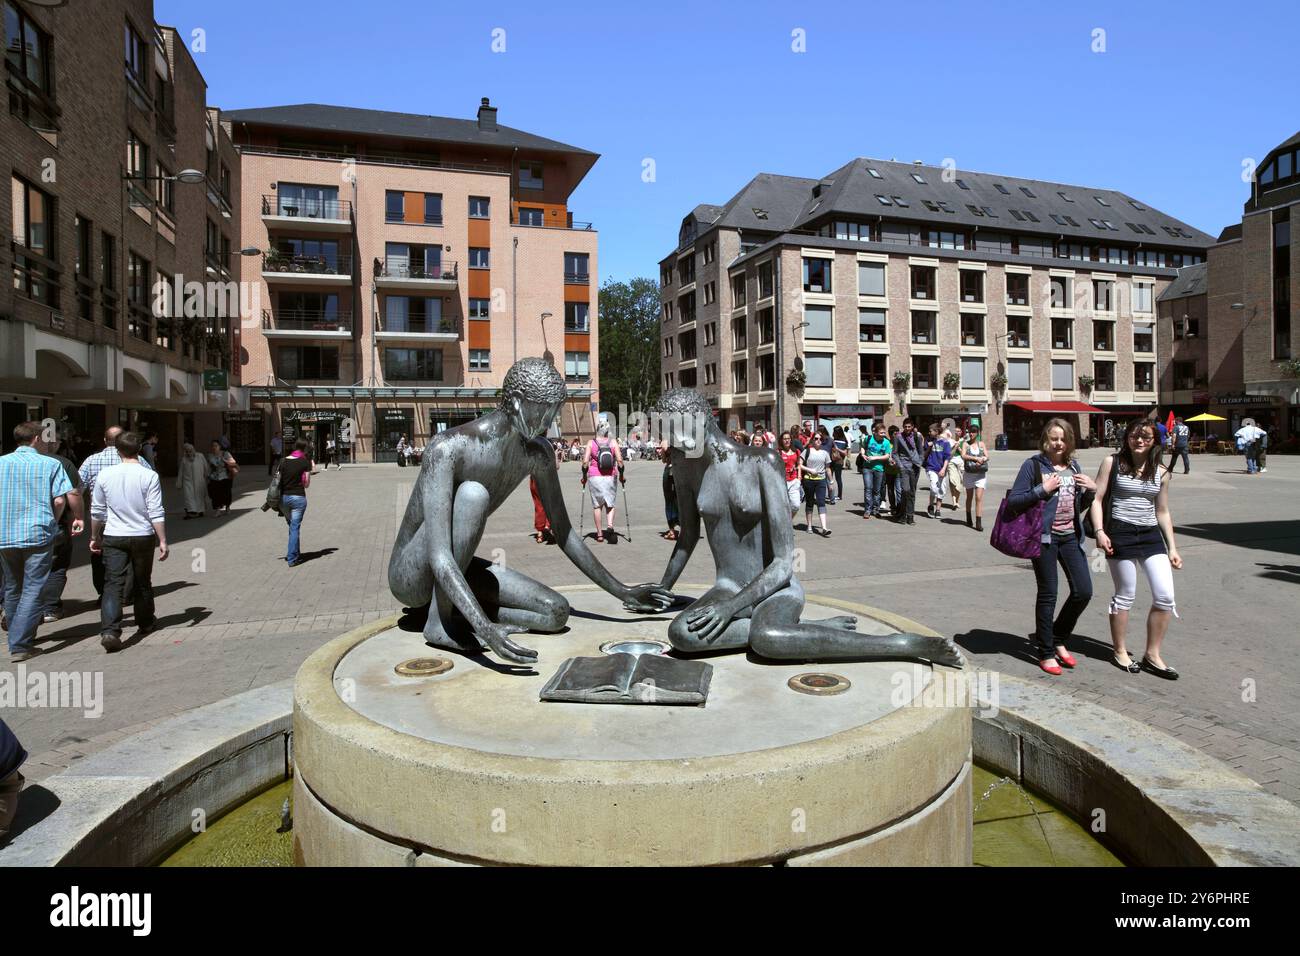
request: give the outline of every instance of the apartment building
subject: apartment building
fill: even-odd
[[[570,391],[557,428],[567,435],[591,434],[598,386],[597,234],[590,223],[574,221],[568,199],[599,157],[591,152],[499,124],[496,109],[485,97],[471,120],[311,104],[239,110],[227,114],[241,159],[243,278],[259,288],[261,308],[256,320],[243,323],[243,376],[256,411],[232,439],[245,455],[257,455],[274,431],[310,438],[320,450],[330,436],[344,442],[355,461],[394,461],[401,436],[421,446],[441,430],[465,423],[495,407],[503,376],[518,357],[545,356],[564,372]]]
[[[817,180],[760,173],[724,205],[698,205],[682,222],[676,248],[661,260],[663,385],[697,387],[716,404],[723,427],[783,429],[801,421],[854,424],[880,418],[891,424],[911,415],[923,425],[943,418],[981,426],[987,437],[1007,433],[1012,447],[1031,447],[1048,415],[1074,416],[1081,434],[1104,431],[1106,422],[1148,412],[1157,402],[1156,300],[1184,266],[1201,262],[1213,238],[1121,192],[931,166],[859,158]]]
[[[96,449],[105,426],[116,423],[159,433],[160,468],[173,471],[183,440],[207,441],[224,430],[223,414],[242,407],[236,369],[233,313],[222,307],[232,289],[217,284],[231,279],[229,251],[238,248],[239,165],[216,110],[206,105],[206,85],[181,35],[155,23],[150,0],[110,0],[59,7],[19,0],[1,0],[8,111],[0,117],[0,173],[10,186],[0,190],[0,219],[11,228],[0,261],[13,279],[0,285],[0,438],[9,450],[14,423],[51,417],[77,454]]]

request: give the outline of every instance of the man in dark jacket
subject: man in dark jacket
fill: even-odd
[[[898,512],[894,520],[911,525],[915,523],[915,500],[919,477],[923,473],[926,448],[925,440],[916,428],[913,419],[909,417],[904,420],[902,431],[898,433],[893,450],[893,459],[899,470],[899,486],[900,498]]]

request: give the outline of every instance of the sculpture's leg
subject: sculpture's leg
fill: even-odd
[[[466,573],[466,579],[485,612],[493,621],[545,633],[556,633],[563,629],[569,616],[570,605],[563,595],[517,571],[475,557]]]
[[[389,586],[394,596],[405,605],[418,608],[429,604],[432,599],[434,584],[427,529],[425,525],[422,497],[417,491],[411,495],[391,552],[389,568]]]
[[[767,598],[754,609],[749,630],[750,647],[761,656],[774,659],[820,661],[863,660],[921,660],[953,667],[963,667],[963,659],[950,639],[909,633],[879,635],[858,633],[844,626],[844,618],[804,622],[799,619],[804,607],[804,592],[798,581],[791,581],[790,585]]]
[[[674,618],[668,629],[669,641],[677,651],[692,653],[742,648],[749,643],[749,632],[751,624],[747,609],[742,615],[732,619],[717,638],[708,642],[701,639],[696,632],[689,629],[689,616],[703,606],[714,604],[737,593],[736,587],[716,584]]]
[[[467,481],[457,486],[451,514],[446,516],[429,516],[431,520],[450,521],[453,557],[463,572],[468,572],[485,527],[489,512],[490,494],[479,482]],[[449,598],[435,584],[432,588],[432,601],[424,630],[424,637],[430,645],[477,652],[482,648],[470,633],[463,617],[458,624],[452,619],[456,609]],[[428,529],[423,525],[413,543],[428,543]],[[432,565],[431,549],[427,545],[422,555],[426,564]]]

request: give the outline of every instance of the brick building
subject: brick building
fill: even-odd
[[[570,393],[558,426],[566,435],[591,434],[597,390],[597,234],[589,223],[574,222],[568,198],[598,158],[596,154],[501,125],[486,97],[472,120],[315,105],[247,109],[227,113],[239,152],[245,197],[239,213],[246,242],[243,278],[259,290],[260,309],[244,321],[242,375],[256,410],[231,436],[241,457],[259,461],[273,430],[309,437],[321,451],[327,438],[347,440],[345,422],[353,422],[351,453],[357,461],[393,461],[401,435],[421,446],[439,431],[469,421],[495,406],[503,375],[518,357],[547,356],[565,373]]]
[[[1300,297],[1300,243],[1292,242],[1292,212],[1300,207],[1300,136],[1299,132],[1270,151],[1259,165],[1240,222],[1227,226],[1209,250],[1203,270],[1185,279],[1182,273],[1161,302],[1161,336],[1170,339],[1169,368],[1161,371],[1162,398],[1181,412],[1209,411],[1227,419],[1209,428],[1221,436],[1236,430],[1247,416],[1272,432],[1278,441],[1295,437],[1300,430],[1300,380],[1297,376],[1297,302]]]
[[[171,472],[184,440],[206,441],[223,431],[223,413],[240,408],[232,319],[220,318],[229,288],[207,284],[231,280],[228,253],[239,246],[238,221],[231,212],[239,203],[238,164],[217,110],[206,105],[206,85],[183,39],[170,27],[155,25],[150,0],[112,0],[54,8],[17,0],[1,0],[8,109],[0,118],[0,172],[9,186],[0,190],[0,218],[10,229],[0,260],[13,279],[0,285],[0,402],[4,448],[12,447],[12,427],[20,420],[53,418],[77,455],[98,446],[103,429],[114,422],[159,433],[160,468]],[[203,372],[226,370],[225,388],[209,376],[206,389]]]
[[[696,386],[716,404],[724,427],[787,427],[802,420],[852,424],[878,418],[897,423],[906,413],[924,423],[947,418],[979,424],[987,437],[1006,432],[1013,446],[1033,445],[1047,415],[1075,415],[1080,431],[1102,433],[1108,422],[1147,412],[1157,404],[1155,302],[1182,266],[1201,262],[1213,238],[1120,192],[913,164],[857,159],[818,180],[759,174],[723,206],[699,205],[683,221],[676,248],[661,261],[663,385]],[[801,389],[786,383],[795,370],[807,379]]]

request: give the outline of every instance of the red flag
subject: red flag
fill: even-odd
[[[1175,421],[1175,416],[1172,410],[1168,414],[1166,421],[1166,431],[1168,436],[1173,436]]]

